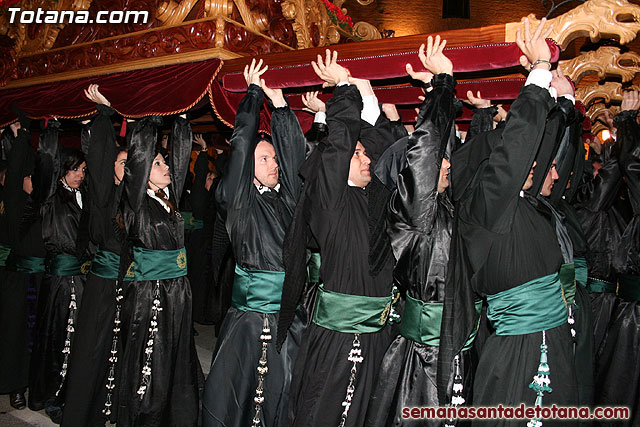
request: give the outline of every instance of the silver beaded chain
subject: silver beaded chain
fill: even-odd
[[[112,347],[110,351],[109,364],[109,369],[106,387],[107,391],[105,406],[101,413],[107,416],[111,416],[112,398],[113,392],[115,388],[115,368],[118,360],[117,353],[121,320],[120,321],[122,294],[122,288],[117,280],[116,282],[116,295],[115,299],[116,303],[112,341]]]
[[[263,395],[264,391],[264,376],[268,373],[267,358],[267,348],[268,342],[270,342],[272,338],[268,318],[265,313],[264,317],[262,334],[259,336],[262,343],[261,355],[257,368],[258,378],[258,382],[254,399],[255,407],[255,413],[252,422],[252,426],[258,426],[261,424],[260,417],[261,410],[265,399]]]
[[[151,378],[152,373],[151,368],[153,349],[155,338],[158,331],[158,324],[157,320],[159,313],[163,310],[160,304],[160,281],[156,279],[156,284],[154,288],[154,293],[151,311],[152,314],[148,331],[149,333],[145,349],[145,362],[141,372],[142,376],[140,381],[140,385],[137,393],[141,399],[144,397]]]
[[[73,335],[75,331],[74,325],[75,321],[75,316],[77,308],[74,277],[72,275],[71,278],[69,312],[67,321],[66,336],[62,352],[63,354],[63,362],[60,374],[61,379],[59,387],[55,394],[56,398],[59,395],[64,385],[67,373],[68,364],[71,351],[71,343]]]
[[[351,349],[349,353],[348,360],[354,364],[351,368],[349,383],[347,387],[345,399],[342,403],[344,409],[341,416],[339,427],[344,427],[352,401],[355,390],[355,383],[357,371],[357,364],[363,362],[364,358],[362,355],[361,345],[359,339],[359,334],[355,334]]]

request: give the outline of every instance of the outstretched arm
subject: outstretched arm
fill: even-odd
[[[182,114],[175,119],[170,138],[170,149],[171,155],[170,166],[172,189],[176,201],[179,201],[183,190],[189,165],[192,141],[193,137],[190,123],[187,119],[186,114]]]
[[[640,214],[640,127],[637,121],[638,108],[640,110],[640,94],[636,91],[629,91],[624,93],[623,103],[621,107],[622,112],[615,117],[614,122],[617,128],[617,142],[620,146],[620,168],[625,177],[632,207],[635,215]]]

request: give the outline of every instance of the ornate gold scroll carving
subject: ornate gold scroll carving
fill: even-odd
[[[594,101],[600,99],[604,100],[605,103],[610,103],[613,101],[622,101],[623,93],[623,88],[621,83],[615,82],[605,82],[602,84],[595,84],[585,87],[577,89],[575,93],[576,100],[581,101],[588,109]],[[632,89],[636,90],[640,90],[638,86],[634,85],[630,87],[624,87],[628,90]]]
[[[178,3],[173,0],[169,0],[163,2],[159,7],[156,14],[156,18],[164,25],[170,26],[182,23],[197,2],[197,0],[183,0]]]
[[[632,51],[621,54],[619,48],[611,46],[604,46],[595,51],[588,52],[570,60],[560,61],[560,65],[565,75],[569,75],[576,84],[585,76],[589,74],[597,74],[600,79],[604,79],[607,77],[620,77],[624,83],[631,81],[640,70],[640,55]]]

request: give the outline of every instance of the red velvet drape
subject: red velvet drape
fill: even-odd
[[[18,105],[31,118],[54,116],[62,118],[77,118],[91,115],[96,112],[95,105],[84,96],[83,89],[94,83],[99,84],[101,92],[107,97],[116,111],[125,117],[139,117],[151,114],[168,115],[186,111],[196,104],[206,93],[222,64],[220,58],[205,61],[173,65],[101,76],[43,84],[22,88],[0,90],[0,127],[16,120],[11,108],[12,103]]]

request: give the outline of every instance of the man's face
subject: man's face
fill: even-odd
[[[265,140],[261,140],[257,145],[254,153],[255,161],[255,168],[254,173],[255,177],[254,182],[257,186],[261,184],[270,188],[274,188],[278,184],[279,170],[275,150],[272,144]]]
[[[86,169],[86,162],[82,162],[78,167],[68,170],[63,178],[65,182],[70,188],[75,189],[79,188],[83,181],[85,177]]]
[[[114,176],[115,184],[119,184],[122,180],[124,176],[124,169],[127,158],[127,151],[120,151],[117,156],[114,166]]]
[[[558,172],[557,174],[556,167],[557,163],[555,159],[554,159],[553,163],[550,169],[545,178],[540,194],[546,197],[550,196],[555,182],[559,177]]]
[[[438,185],[438,192],[439,194],[443,193],[450,184],[448,176],[449,176],[449,171],[451,164],[447,159],[443,158],[440,170]]]
[[[33,186],[31,176],[25,176],[23,179],[23,191],[28,194],[31,194],[33,190]]]
[[[537,163],[538,162],[534,161],[526,180],[522,188],[524,191],[528,190],[532,187],[533,183],[534,168],[536,167]]]
[[[348,179],[358,187],[362,188],[366,187],[371,180],[371,174],[369,168],[371,161],[367,156],[364,146],[358,141],[353,155],[350,162],[349,176]]]

